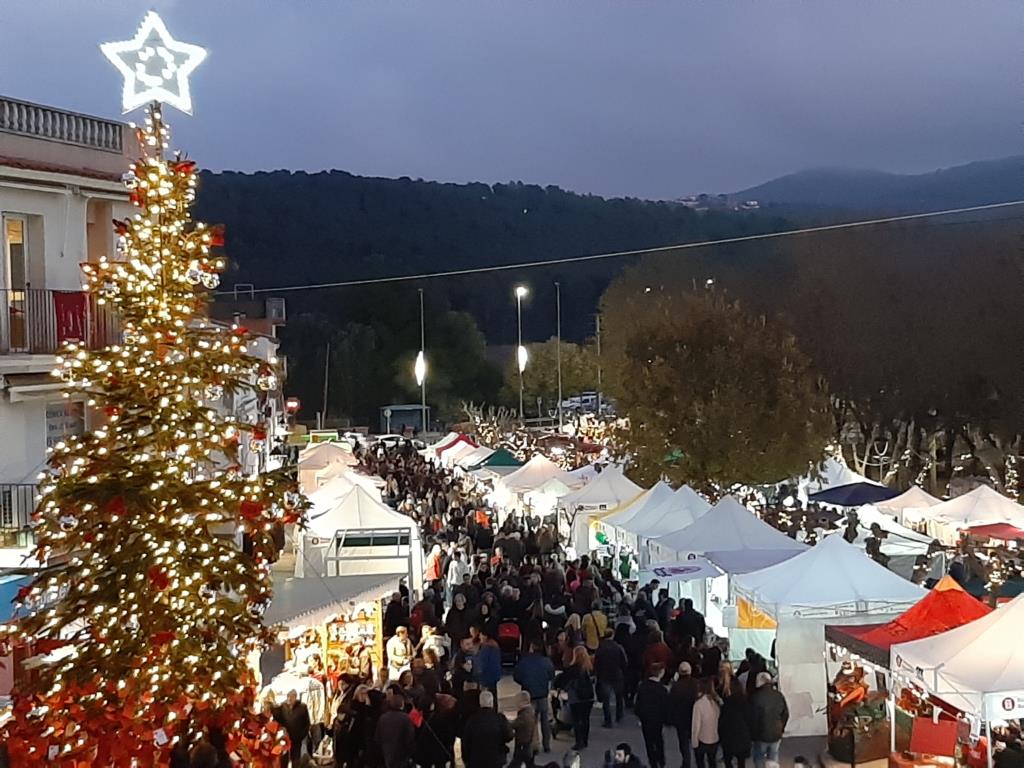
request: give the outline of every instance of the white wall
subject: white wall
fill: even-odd
[[[46,426],[45,418],[46,400],[35,400],[11,403],[4,397],[0,397],[0,430],[2,437],[0,444],[0,482],[9,483],[35,483],[40,466],[46,460],[46,446],[45,442]]]

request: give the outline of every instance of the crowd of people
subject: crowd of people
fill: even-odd
[[[588,754],[593,709],[600,708],[603,729],[639,724],[649,767],[666,767],[665,732],[677,738],[683,766],[716,766],[719,756],[729,765],[744,766],[750,758],[758,768],[777,763],[779,745],[788,714],[784,698],[774,687],[768,661],[750,649],[735,670],[728,659],[728,643],[709,634],[703,617],[687,599],[679,607],[657,580],[640,587],[622,582],[609,563],[599,563],[586,556],[568,560],[561,555],[553,525],[537,518],[509,516],[500,523],[475,479],[459,478],[407,446],[367,449],[360,458],[366,470],[385,478],[384,500],[420,523],[428,550],[423,594],[411,596],[403,584],[384,608],[385,661],[376,684],[355,678],[340,700],[329,737],[331,748],[300,749],[286,759],[295,765],[329,753],[335,767],[395,768],[455,766],[458,753],[467,768],[546,765],[644,765],[641,757],[625,739],[598,759]],[[307,719],[291,700],[279,717],[296,744],[309,744]],[[520,691],[499,704],[499,682],[509,671]],[[562,755],[555,754],[561,732],[572,734]]]

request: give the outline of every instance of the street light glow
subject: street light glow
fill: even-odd
[[[524,298],[528,293],[528,287],[521,285],[520,286],[516,286],[515,290],[515,294],[518,299]]]
[[[526,347],[522,345],[519,345],[517,350],[518,368],[520,374],[524,373],[528,360],[528,352]]]
[[[417,354],[414,366],[414,373],[417,385],[419,386],[423,386],[426,375],[426,364],[423,350],[420,350]]]

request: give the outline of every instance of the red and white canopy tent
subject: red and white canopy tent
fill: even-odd
[[[913,685],[965,714],[976,723],[983,721],[987,733],[993,721],[1024,718],[1024,644],[1020,641],[1024,633],[1024,595],[1020,595],[1007,605],[967,624],[931,637],[893,645],[890,651],[890,668],[897,679]],[[988,764],[992,764],[991,750],[987,750]]]

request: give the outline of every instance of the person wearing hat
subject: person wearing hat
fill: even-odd
[[[691,735],[693,708],[699,694],[697,682],[692,675],[692,665],[684,660],[678,666],[677,677],[670,690],[669,699],[668,722],[676,729],[680,752],[682,756],[682,768],[690,768],[692,760]]]
[[[764,768],[769,761],[777,765],[779,760],[779,753],[781,741],[789,716],[787,703],[783,694],[774,688],[771,675],[766,672],[759,672],[755,680],[755,690],[751,698],[751,728],[752,752],[755,768]]]
[[[628,668],[628,661],[625,650],[613,637],[614,633],[611,629],[606,629],[594,656],[594,664],[598,697],[602,705],[604,728],[612,728],[614,708],[614,722],[620,722],[624,716],[624,703],[625,681]]]

